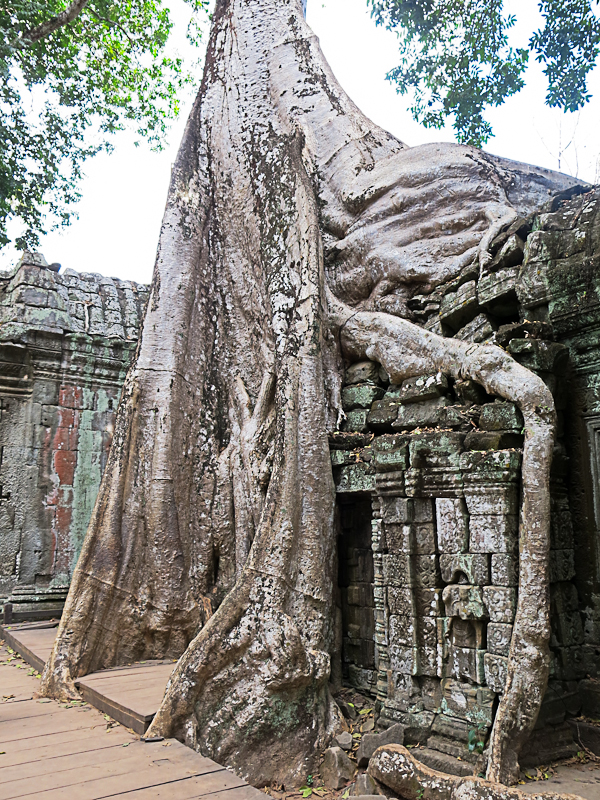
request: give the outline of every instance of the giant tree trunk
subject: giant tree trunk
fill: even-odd
[[[372,357],[382,363],[395,381],[437,369],[478,380],[489,390],[519,403],[526,420],[521,527],[521,581],[508,684],[493,733],[490,777],[506,782],[515,770],[520,743],[533,726],[548,675],[548,479],[554,422],[553,402],[543,383],[498,348],[473,346],[435,336],[402,319],[407,286],[414,281],[433,288],[477,257],[483,265],[493,235],[516,215],[534,211],[550,194],[573,183],[566,177],[488,156],[472,148],[447,144],[409,148],[365,119],[337,84],[303,18],[301,0],[217,0],[202,86],[187,126],[170,187],[147,314],[137,356],[124,388],[110,458],[43,683],[45,693],[60,696],[75,692],[74,678],[95,670],[140,659],[180,657],[150,733],[177,736],[257,783],[304,779],[338,723],[328,688],[333,636],[335,567],[334,492],[326,434],[339,422],[342,358]]]

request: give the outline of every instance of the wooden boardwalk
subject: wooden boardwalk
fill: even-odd
[[[191,750],[175,740],[144,743],[136,734],[85,702],[67,704],[34,697],[40,681],[35,676],[42,657],[47,658],[56,630],[45,627],[23,626],[15,626],[11,631],[0,631],[0,638],[8,634],[13,641],[19,641],[19,651],[29,651],[33,667],[4,647],[0,647],[0,800],[66,800],[97,800],[122,797],[128,800],[190,800],[194,798],[213,798],[219,800],[259,800],[265,796],[223,767]],[[166,681],[173,665],[164,662],[95,674],[86,679],[88,689],[107,704],[119,705],[119,696],[124,713],[139,717],[143,709],[151,719],[160,701]],[[134,700],[132,709],[126,699],[128,691]]]

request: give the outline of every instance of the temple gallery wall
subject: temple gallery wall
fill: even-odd
[[[347,364],[343,397],[346,419],[330,439],[332,467],[338,495],[340,649],[332,665],[335,678],[373,698],[381,712],[380,726],[403,723],[406,742],[422,744],[421,759],[448,772],[470,772],[490,728],[503,687],[518,592],[518,519],[523,421],[515,406],[488,395],[474,381],[453,381],[443,374],[419,376],[395,387],[375,361]],[[518,220],[495,239],[492,260],[481,275],[478,265],[465,268],[459,278],[424,295],[416,286],[407,305],[412,320],[435,332],[476,343],[495,342],[544,379],[554,396],[560,420],[552,476],[552,661],[550,681],[538,724],[522,763],[566,755],[578,748],[570,721],[579,715],[600,718],[600,190],[554,200],[535,218]],[[65,597],[105,465],[122,383],[134,353],[148,287],[91,274],[52,271],[41,256],[28,254],[11,275],[0,280],[0,599],[16,609],[58,611]]]

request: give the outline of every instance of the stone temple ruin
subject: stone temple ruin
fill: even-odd
[[[472,381],[453,382],[443,374],[425,375],[394,387],[377,363],[365,361],[347,366],[343,391],[345,422],[329,439],[339,507],[339,590],[342,681],[379,702],[380,726],[403,723],[406,743],[421,745],[419,759],[444,771],[470,774],[492,723],[504,683],[519,581],[518,520],[523,419],[514,405],[492,397]],[[477,265],[466,267],[458,278],[425,294],[415,286],[407,303],[409,318],[433,331],[473,342],[495,342],[544,379],[554,396],[560,420],[552,476],[552,661],[549,685],[536,730],[521,761],[540,763],[575,751],[573,719],[579,715],[600,717],[600,190],[567,198],[556,198],[535,218],[518,220],[496,238],[484,274]],[[105,465],[120,388],[134,351],[148,288],[96,275],[52,272],[40,257],[28,256],[0,285],[0,402],[0,595],[16,609],[56,609],[65,595]]]
[[[125,375],[136,346],[140,324],[148,293],[146,285],[67,270],[59,274],[38,254],[26,254],[12,275],[0,276],[0,603],[9,601],[14,609],[29,616],[60,612],[86,531],[109,450],[116,411]]]

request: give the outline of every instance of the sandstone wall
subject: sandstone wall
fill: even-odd
[[[42,256],[27,254],[13,274],[0,280],[0,598],[10,599],[16,609],[61,609],[96,497],[109,450],[116,411],[125,374],[134,352],[148,291],[145,285],[67,270],[60,274],[49,268]]]
[[[490,396],[471,381],[454,382],[442,374],[423,376],[392,387],[377,363],[364,362],[347,367],[343,396],[346,418],[342,431],[331,436],[331,454],[340,507],[340,600],[342,608],[342,673],[352,686],[377,698],[382,708],[381,724],[400,722],[407,727],[407,741],[421,744],[420,757],[443,770],[460,772],[466,762],[475,763],[492,725],[498,696],[503,692],[518,591],[518,520],[523,421],[516,406]],[[600,530],[600,192],[594,191],[566,201],[558,198],[537,218],[518,221],[498,237],[493,246],[494,258],[481,275],[477,263],[465,268],[460,278],[424,296],[416,289],[407,303],[415,321],[436,332],[474,342],[495,342],[542,377],[552,391],[560,418],[552,471],[551,595],[552,603],[551,678],[537,728],[523,760],[536,762],[570,754],[576,749],[568,719],[579,713],[600,717]],[[371,505],[370,560],[364,521],[366,501]]]

